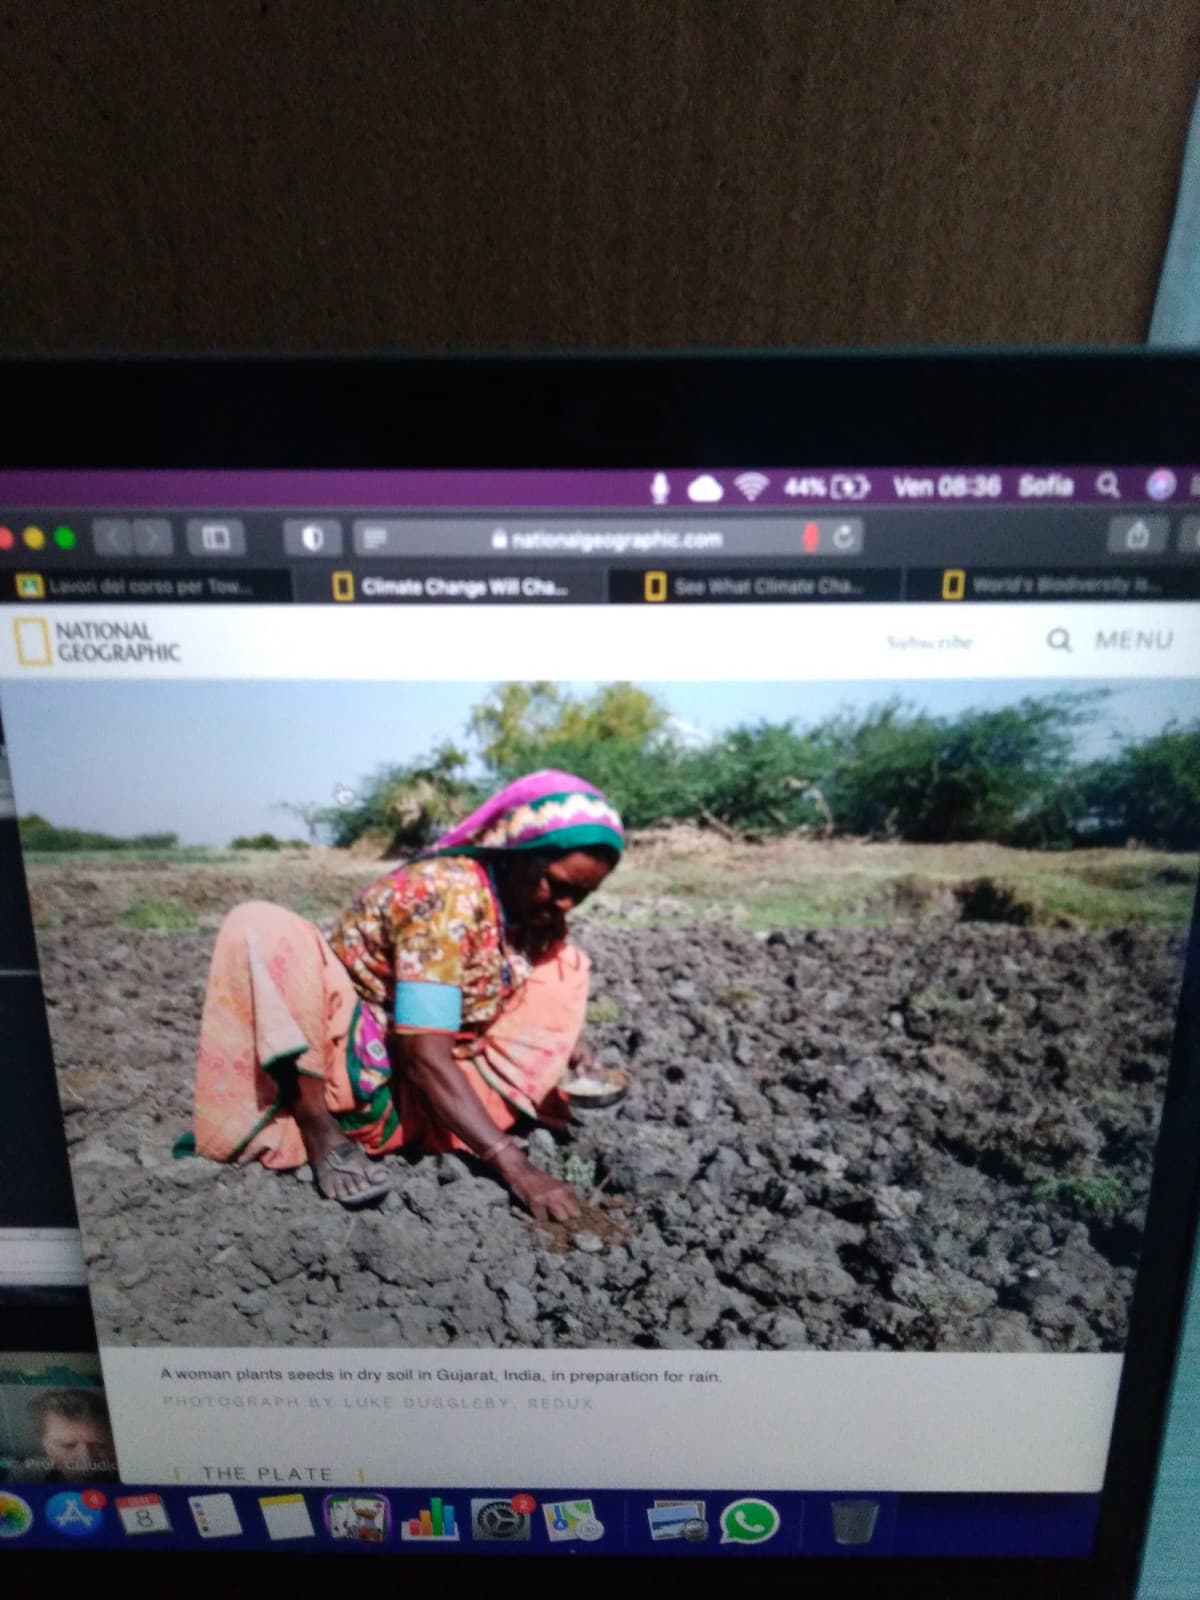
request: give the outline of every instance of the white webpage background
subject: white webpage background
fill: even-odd
[[[122,1477],[132,1482],[369,1484],[378,1487],[439,1483],[445,1487],[586,1481],[592,1488],[672,1487],[1094,1493],[1101,1488],[1122,1363],[1120,1355],[936,1354],[780,1352],[480,1351],[448,1350],[109,1348],[100,1350]],[[572,1379],[572,1374],[656,1373],[651,1382]],[[266,1369],[279,1378],[238,1380],[238,1374]],[[325,1371],[332,1382],[287,1377]]]
[[[0,610],[0,678],[285,679],[440,681],[606,677],[648,681],[877,680],[883,685],[913,679],[1200,677],[1200,606],[1185,604],[810,605],[457,606],[453,605],[371,606],[67,606],[33,602]],[[112,662],[63,658],[88,630],[116,623],[144,628],[148,640],[171,648],[172,659]],[[14,622],[45,620],[53,652],[49,665],[21,664]]]

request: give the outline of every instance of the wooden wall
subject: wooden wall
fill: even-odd
[[[1188,0],[326,0],[0,0],[0,347],[28,348],[454,348],[1137,341],[1143,338],[1167,231],[1191,94],[1200,70],[1200,7]]]

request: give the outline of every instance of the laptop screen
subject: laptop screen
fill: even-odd
[[[1090,1555],[1100,1511],[1173,1043],[1200,846],[1200,468],[681,469],[623,471],[0,473],[2,1001],[20,1115],[4,1121],[0,1283],[22,1341],[0,1356],[0,1535],[31,1545],[564,1554],[826,1558]]]

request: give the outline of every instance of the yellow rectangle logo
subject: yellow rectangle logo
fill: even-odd
[[[337,571],[332,574],[332,596],[335,601],[344,602],[352,602],[355,597],[354,574],[349,571]]]
[[[28,667],[48,667],[53,664],[48,626],[44,619],[23,617],[12,620],[18,661],[20,665]]]
[[[42,575],[38,573],[27,573],[17,572],[15,576],[15,588],[18,599],[40,599],[45,597],[45,584]]]
[[[644,598],[647,602],[658,603],[666,601],[667,597],[667,577],[664,571],[651,571],[644,574]]]
[[[961,569],[944,569],[943,576],[941,594],[943,600],[952,601],[962,601],[965,594],[965,571]]]

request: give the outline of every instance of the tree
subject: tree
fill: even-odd
[[[758,836],[820,825],[822,832],[896,838],[929,843],[981,840],[1040,849],[1135,839],[1169,848],[1195,849],[1200,841],[1200,723],[1171,727],[1102,761],[1083,765],[1077,755],[1077,732],[1093,718],[1104,691],[1033,697],[999,708],[971,708],[940,717],[894,700],[803,727],[792,721],[737,727],[698,747],[675,736],[667,708],[649,692],[621,681],[581,695],[543,681],[499,684],[471,711],[467,729],[480,748],[476,769],[465,751],[448,742],[413,763],[381,768],[361,789],[363,797],[353,808],[324,810],[288,805],[309,827],[326,826],[339,846],[369,834],[381,855],[420,849],[502,783],[538,768],[555,767],[576,773],[607,792],[633,830],[675,820],[695,820]],[[49,825],[26,817],[21,834],[45,837]]]
[[[764,722],[754,727],[735,728],[709,746],[690,755],[687,763],[694,775],[693,787],[700,803],[700,813],[736,829],[773,833],[811,826],[825,820],[811,793],[828,769],[829,755],[821,729],[798,733],[793,723],[772,724]]]
[[[935,717],[892,700],[857,719],[841,716],[816,730],[832,766],[827,793],[840,831],[904,838],[919,842],[983,840],[1014,843],[1038,816],[1048,821],[1063,796],[1063,774],[1072,766],[1075,730],[1094,714],[1094,694],[1059,694],[997,709],[968,709],[953,717]]]
[[[479,742],[482,759],[489,768],[500,772],[508,766],[515,752],[551,735],[562,708],[562,695],[558,686],[548,680],[528,684],[512,682],[495,685],[485,700],[471,710],[468,720],[468,732]]]
[[[319,830],[325,819],[326,808],[315,803],[299,802],[279,802],[275,808],[289,813],[297,818],[305,827],[309,844],[318,843]]]
[[[589,696],[572,696],[553,683],[544,681],[527,684],[509,683],[496,686],[470,714],[468,729],[480,743],[482,759],[493,776],[505,782],[524,772],[546,767],[567,767],[569,755],[591,782],[600,782],[589,769],[608,744],[616,742],[629,749],[648,753],[667,725],[670,713],[651,694],[626,682],[604,685]]]
[[[1194,850],[1200,846],[1200,721],[1187,725],[1171,724],[1158,734],[1138,743],[1128,743],[1114,756],[1093,763],[1084,776],[1083,786],[1089,805],[1087,824],[1093,844],[1123,844],[1131,840],[1167,849]]]
[[[552,740],[599,741],[616,739],[644,745],[664,729],[669,719],[668,710],[649,693],[627,682],[616,682],[601,687],[588,699],[568,698],[563,701],[557,723],[551,735]]]
[[[476,805],[481,797],[478,786],[466,776],[467,755],[448,741],[437,747],[428,757],[402,765],[381,767],[366,784],[362,800],[350,808],[330,808],[322,812],[320,821],[331,829],[334,845],[348,846],[367,833],[374,836],[381,856],[405,853],[421,849]]]

